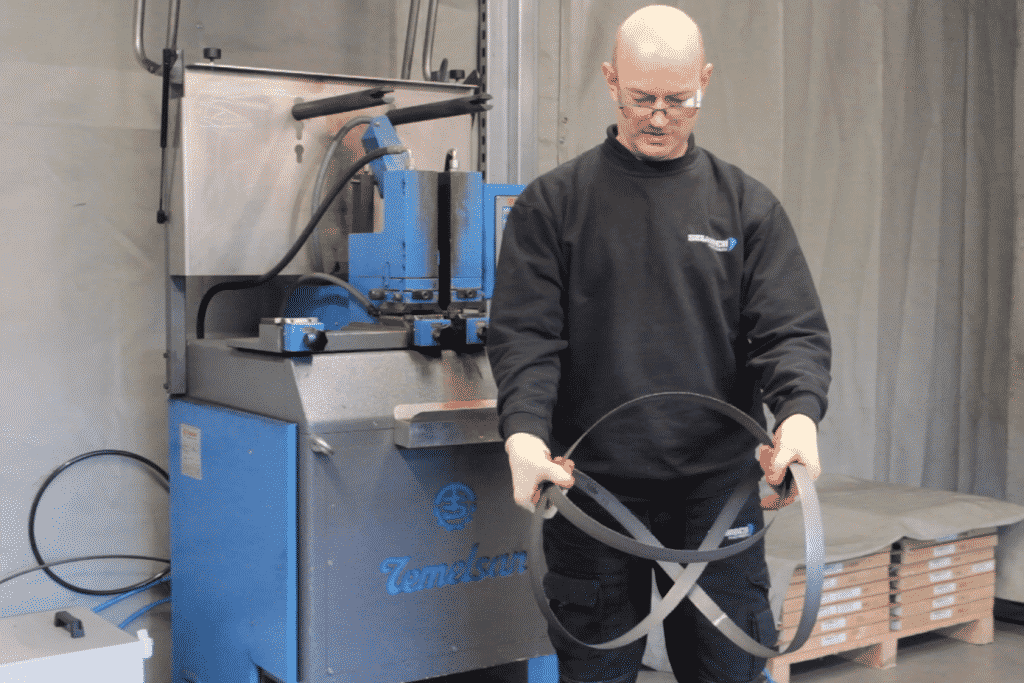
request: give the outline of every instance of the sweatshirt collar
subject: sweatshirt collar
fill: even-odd
[[[689,167],[695,162],[698,154],[694,135],[691,131],[687,144],[687,150],[683,156],[678,158],[664,161],[640,160],[617,139],[617,124],[611,124],[607,130],[607,137],[604,144],[606,150],[625,170],[644,175],[660,175],[673,174]]]

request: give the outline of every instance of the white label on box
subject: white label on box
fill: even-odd
[[[953,609],[944,609],[946,610],[935,611],[930,613],[930,620],[934,621],[939,620],[947,619],[953,616]]]
[[[938,609],[949,606],[955,604],[957,599],[955,595],[949,595],[949,596],[938,598],[932,601],[932,609]]]
[[[823,566],[823,576],[830,576],[841,573],[843,570],[844,566],[842,562],[838,562]]]
[[[838,584],[839,580],[837,576],[833,578],[827,579],[822,582],[822,590],[829,590],[835,588]]]
[[[856,598],[861,596],[863,591],[862,587],[858,586],[844,590],[827,593],[822,594],[821,601],[822,604],[827,604],[844,600],[848,600],[852,598]]]
[[[180,448],[181,474],[197,480],[202,480],[201,430],[193,426],[181,422],[180,427]]]
[[[956,582],[950,582],[952,583],[942,584],[934,587],[933,592],[934,595],[943,595],[954,592],[957,586]]]
[[[940,557],[953,554],[956,552],[956,544],[948,544],[950,545],[941,546],[934,548],[933,553],[933,557]]]
[[[830,617],[841,614],[847,614],[861,610],[864,607],[862,601],[853,601],[832,606],[820,609],[818,615],[818,619]]]
[[[982,573],[995,570],[995,560],[989,560],[984,562],[972,565],[971,570],[972,573]]]
[[[845,617],[838,618],[820,622],[820,628],[822,632],[834,631],[845,627],[847,622]]]
[[[935,572],[929,573],[929,581],[933,583],[941,581],[947,581],[953,578],[953,570],[944,570],[946,571]]]
[[[935,570],[951,566],[953,559],[952,557],[946,557],[944,558],[932,560],[928,562],[928,570]]]
[[[847,633],[840,633],[821,638],[821,647],[826,647],[843,643],[847,640]]]

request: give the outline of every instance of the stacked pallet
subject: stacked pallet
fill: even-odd
[[[768,671],[777,683],[788,683],[790,664],[873,645],[890,637],[890,553],[888,549],[871,555],[826,565],[824,569],[821,606],[816,623],[808,640],[798,651],[768,660]],[[800,567],[794,574],[786,595],[782,610],[780,643],[790,642],[795,633],[800,619],[806,585],[806,570]]]
[[[886,551],[826,566],[821,608],[811,637],[798,651],[768,660],[767,669],[776,683],[788,683],[790,664],[837,654],[875,668],[888,668],[895,665],[898,639],[927,631],[938,631],[950,637],[976,644],[993,642],[996,529],[981,529],[938,541],[902,540]],[[799,621],[806,583],[805,569],[800,568],[793,576],[782,610],[780,642],[785,643],[792,639]]]
[[[901,637],[971,621],[966,628],[975,631],[969,642],[991,642],[995,584],[995,549],[997,538],[994,528],[965,533],[939,542],[906,539],[894,545],[892,560],[892,588],[891,629]]]

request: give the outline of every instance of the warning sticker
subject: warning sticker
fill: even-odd
[[[180,448],[181,474],[201,481],[202,476],[201,431],[196,427],[182,423],[180,427]]]

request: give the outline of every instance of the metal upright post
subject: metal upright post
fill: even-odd
[[[538,95],[536,87],[539,17],[536,3],[529,0],[481,0],[481,26],[479,64],[485,91],[494,97],[495,107],[487,113],[482,127],[481,166],[488,183],[529,183],[537,174],[537,112]]]

